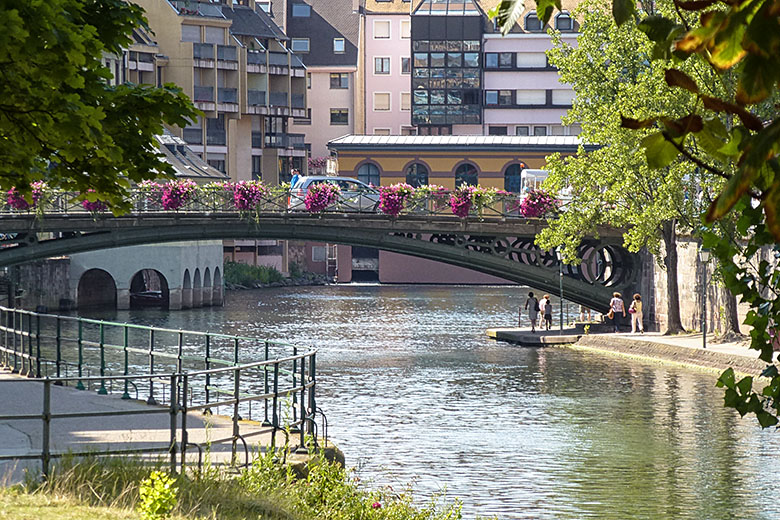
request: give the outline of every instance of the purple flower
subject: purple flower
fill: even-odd
[[[371,507],[374,509],[380,509],[382,507],[381,503],[377,501],[378,502],[374,502]]]
[[[7,192],[7,201],[8,205],[17,210],[28,210],[36,207],[38,203],[43,197],[43,193],[46,187],[45,183],[41,181],[36,181],[31,184],[32,192],[32,203],[29,203],[19,191],[14,187]]]
[[[340,195],[340,186],[326,182],[322,182],[315,184],[309,188],[304,200],[304,204],[307,210],[312,213],[320,213],[336,202]]]
[[[520,211],[525,218],[541,218],[549,212],[555,211],[560,207],[561,201],[544,191],[532,189],[523,200],[520,205]]]
[[[177,210],[186,204],[192,197],[195,193],[197,187],[193,180],[171,181],[162,186],[162,206],[164,210]]]
[[[267,193],[267,189],[260,181],[241,181],[227,186],[228,190],[233,191],[234,206],[239,210],[253,210]]]
[[[81,203],[82,207],[86,210],[92,213],[97,213],[107,211],[108,207],[107,203],[103,201],[98,199],[94,201],[84,199]],[[95,190],[89,188],[88,193],[95,193]]]
[[[379,188],[380,194],[380,200],[379,209],[384,213],[393,216],[397,216],[404,208],[407,201],[411,198],[415,191],[413,187],[405,183],[400,183],[389,186]]]

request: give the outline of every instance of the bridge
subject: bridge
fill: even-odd
[[[522,218],[509,200],[496,204],[473,216],[459,218],[442,210],[408,211],[394,217],[378,213],[375,208],[333,207],[319,214],[290,210],[287,192],[249,211],[239,211],[222,199],[218,204],[192,203],[174,212],[139,203],[133,212],[120,216],[88,212],[72,205],[50,204],[34,212],[0,211],[0,226],[4,239],[0,243],[0,267],[25,263],[50,257],[117,247],[192,240],[253,239],[286,239],[370,247],[448,263],[493,275],[553,294],[558,294],[561,273],[565,299],[604,312],[614,290],[626,294],[634,290],[640,280],[641,266],[639,257],[622,247],[622,235],[618,229],[599,229],[598,239],[586,239],[579,245],[578,254],[581,261],[578,265],[560,264],[554,251],[544,251],[534,244],[535,235],[547,225],[545,220]]]

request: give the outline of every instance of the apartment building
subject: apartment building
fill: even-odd
[[[274,18],[290,39],[289,46],[304,63],[307,70],[308,111],[305,117],[295,117],[290,127],[291,132],[305,134],[312,158],[328,156],[327,142],[337,137],[355,132],[356,110],[355,96],[357,91],[356,80],[359,40],[360,14],[351,0],[289,0],[271,3],[271,11]]]
[[[157,82],[171,82],[179,85],[205,115],[187,128],[173,130],[212,166],[227,173],[232,180],[261,179],[272,184],[287,181],[292,164],[305,167],[306,149],[303,135],[288,132],[291,118],[306,116],[306,70],[304,64],[287,46],[288,38],[269,16],[251,0],[213,2],[209,3],[186,0],[133,0],[144,8],[160,54],[166,56],[166,62],[160,66]]]

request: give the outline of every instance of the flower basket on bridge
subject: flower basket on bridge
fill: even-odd
[[[91,213],[98,213],[107,211],[108,207],[107,202],[97,199],[91,200],[87,198],[81,201],[81,206],[87,211]],[[92,193],[96,193],[94,189],[89,189],[86,194]],[[89,197],[89,195],[86,196]]]
[[[450,204],[453,214],[461,218],[466,218],[473,208],[477,214],[481,215],[484,209],[493,203],[499,191],[494,188],[487,188],[479,186],[471,186],[463,184],[451,193]]]
[[[267,187],[259,181],[239,181],[239,182],[229,185],[228,189],[232,191],[235,208],[241,211],[245,211],[254,210],[258,204],[266,195],[268,191]]]
[[[179,180],[169,182],[162,187],[162,206],[164,210],[177,210],[186,204],[195,194],[197,186],[193,180]]]
[[[380,197],[379,209],[386,214],[394,217],[399,215],[406,206],[408,199],[409,201],[416,190],[411,185],[404,183],[399,183],[389,186],[383,186],[379,187]]]
[[[31,183],[32,193],[31,192],[32,202],[28,202],[25,198],[15,187],[10,189],[7,193],[7,204],[13,209],[21,211],[25,211],[36,208],[39,202],[43,199],[44,191],[47,187],[45,183],[41,181]]]
[[[520,205],[520,211],[525,218],[542,218],[548,213],[557,211],[560,206],[561,201],[543,190],[531,189],[523,200]]]
[[[312,213],[320,213],[336,202],[339,198],[341,191],[339,186],[326,182],[321,182],[310,187],[305,197],[304,202],[306,210]]]

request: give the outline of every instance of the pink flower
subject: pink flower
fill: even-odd
[[[307,211],[314,213],[320,213],[336,202],[340,195],[340,187],[328,182],[321,182],[310,187],[305,197],[304,202]]]
[[[162,187],[162,205],[164,210],[177,210],[186,204],[192,197],[195,193],[197,187],[193,180],[170,181]]]
[[[241,181],[237,183],[229,185],[227,188],[233,192],[234,204],[237,210],[253,210],[267,192],[267,188],[259,181]]]
[[[560,207],[561,201],[542,190],[531,189],[521,203],[519,208],[524,217],[529,218],[542,218],[546,213],[557,210]]]
[[[92,201],[85,199],[81,203],[82,207],[86,210],[92,213],[104,212],[109,208],[105,201],[99,200]],[[88,193],[93,193],[96,191],[89,188]]]
[[[372,508],[375,509],[380,509],[382,507],[380,502],[377,501],[372,504]]]
[[[389,186],[379,188],[380,194],[380,200],[379,209],[384,213],[393,216],[397,216],[404,208],[408,200],[414,193],[414,188],[408,184],[404,183],[400,183]]]

